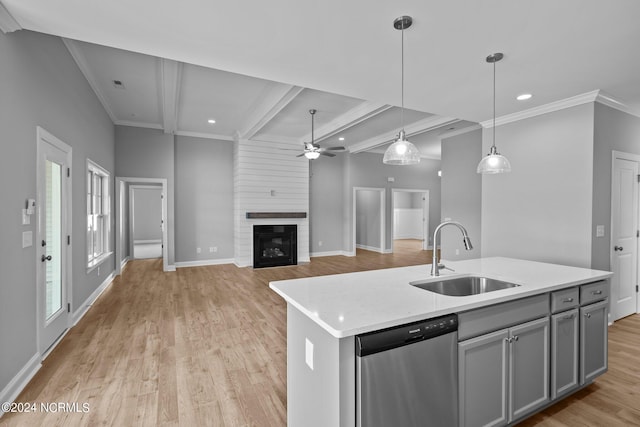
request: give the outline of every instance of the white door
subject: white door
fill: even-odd
[[[70,257],[70,239],[67,234],[70,210],[70,183],[69,172],[71,160],[71,148],[43,130],[38,127],[38,180],[37,187],[38,199],[37,206],[38,216],[37,239],[37,301],[38,323],[38,349],[43,356],[47,352],[68,327],[70,297],[69,293]]]
[[[613,165],[612,188],[612,232],[611,236],[612,250],[612,269],[614,273],[612,280],[612,295],[611,308],[613,321],[637,312],[636,286],[637,282],[638,245],[638,162],[616,158]]]

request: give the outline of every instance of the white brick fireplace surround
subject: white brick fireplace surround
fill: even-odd
[[[234,252],[235,264],[241,267],[253,266],[253,225],[272,225],[297,224],[297,234],[298,262],[309,262],[309,161],[304,157],[296,157],[299,146],[285,143],[268,143],[253,141],[239,140],[234,143]],[[247,212],[307,212],[306,218],[269,218],[247,219]]]

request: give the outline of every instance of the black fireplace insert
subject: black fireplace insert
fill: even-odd
[[[254,225],[253,230],[254,254],[253,264],[254,268],[294,265],[297,265],[297,225]]]

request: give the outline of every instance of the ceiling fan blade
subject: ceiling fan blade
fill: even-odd
[[[346,150],[346,148],[342,146],[334,146],[332,147],[328,147],[324,148],[324,150],[329,151],[342,151]]]
[[[330,153],[323,151],[322,152],[321,150],[320,155],[322,155],[330,157],[335,157],[335,154]]]

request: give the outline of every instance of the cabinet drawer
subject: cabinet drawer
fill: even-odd
[[[543,317],[549,314],[549,294],[535,296],[521,299],[465,312],[459,313],[458,317],[459,321],[458,337],[460,341],[494,331]]]
[[[580,286],[580,305],[584,305],[589,304],[593,302],[603,300],[609,296],[609,285],[608,281],[600,281]]]
[[[579,290],[576,286],[572,288],[556,291],[551,294],[551,309],[552,313],[555,313],[567,310],[579,306]]]

